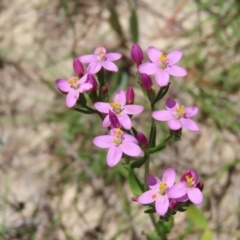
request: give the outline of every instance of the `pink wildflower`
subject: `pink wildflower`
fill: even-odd
[[[157,83],[160,87],[167,86],[169,81],[170,75],[177,77],[183,77],[187,75],[187,74],[186,70],[180,67],[175,65],[181,58],[182,56],[182,51],[180,50],[176,50],[168,54],[167,54],[152,46],[148,48],[148,57],[150,58],[151,62],[144,63],[139,66],[138,69],[140,73],[145,73],[149,75],[151,75],[155,74],[155,78]]]
[[[161,110],[152,112],[152,117],[157,120],[160,121],[168,121],[168,127],[172,130],[179,130],[183,126],[192,131],[198,132],[200,130],[198,126],[195,122],[190,119],[190,117],[195,116],[198,111],[198,107],[194,106],[193,107],[189,107],[179,106],[179,104],[174,100],[170,98],[169,97],[166,101],[165,105],[167,110]]]
[[[141,48],[138,44],[133,44],[131,50],[131,57],[134,62],[137,63],[137,66],[140,65],[143,59],[144,58],[142,49]]]
[[[80,79],[77,77],[71,77],[67,80],[63,79],[57,79],[55,82],[59,90],[65,93],[67,93],[66,102],[67,107],[69,108],[73,107],[76,103],[81,93],[83,93],[89,90],[93,87],[91,83],[85,83],[86,79]]]
[[[133,115],[141,113],[144,109],[143,106],[137,105],[126,105],[126,96],[123,90],[119,90],[115,96],[114,100],[115,101],[111,103],[101,102],[95,102],[94,106],[99,112],[107,114],[107,115],[103,121],[102,126],[105,128],[110,127],[111,123],[109,119],[109,110],[110,110],[117,116],[119,121],[124,128],[127,129],[131,129],[132,125],[131,120],[128,114]]]
[[[96,48],[94,52],[94,54],[88,55],[84,55],[79,57],[79,61],[83,63],[89,63],[89,65],[87,69],[87,73],[95,74],[95,73],[99,72],[102,67],[109,71],[117,72],[118,71],[118,67],[111,61],[115,61],[121,58],[122,55],[119,53],[107,53],[106,49],[104,47],[100,46],[101,47]]]
[[[174,198],[178,201],[180,202],[184,202],[188,200],[188,199],[193,203],[197,205],[202,203],[203,199],[203,195],[201,191],[198,187],[197,185],[198,183],[198,176],[195,170],[190,169],[185,171],[180,180],[181,182],[173,186],[172,191],[176,191],[176,189],[179,193],[181,192],[182,197],[179,198],[175,196]],[[184,191],[186,193],[183,195]]]
[[[129,156],[136,157],[140,156],[142,154],[142,150],[141,149],[138,145],[137,139],[131,135],[127,134],[126,134],[119,129],[111,129],[110,131],[110,135],[108,135],[98,136],[93,139],[93,143],[98,147],[103,148],[109,148],[107,155],[107,163],[109,167],[113,167],[118,164],[122,157],[123,153]]]
[[[150,204],[154,202],[155,202],[155,207],[156,211],[160,216],[164,216],[167,212],[169,207],[169,198],[175,197],[175,194],[173,190],[169,195],[169,191],[174,184],[175,182],[176,177],[176,173],[174,169],[172,168],[167,168],[164,173],[161,181],[156,177],[152,175],[148,175],[147,179],[147,183],[150,189],[138,197],[138,202],[142,204]]]

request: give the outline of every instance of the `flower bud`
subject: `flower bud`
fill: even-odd
[[[109,119],[113,128],[121,128],[121,125],[116,115],[110,110],[109,111]]]
[[[137,134],[137,139],[140,144],[145,148],[148,147],[149,143],[148,139],[143,133],[139,132]]]
[[[148,91],[150,90],[153,85],[152,79],[147,74],[143,73],[142,75],[141,73],[141,78],[142,88]]]
[[[108,88],[106,86],[102,86],[101,91],[102,95],[107,95],[108,93]]]
[[[173,141],[177,141],[181,139],[182,133],[182,128],[181,128],[177,130],[173,130],[169,129],[170,133],[173,137]]]
[[[143,52],[141,48],[138,44],[133,44],[132,48],[131,49],[131,57],[133,61],[138,65],[136,66],[140,65],[143,59]]]
[[[172,199],[171,199],[169,203],[169,208],[174,211],[176,210],[178,206],[178,202],[176,200]]]
[[[73,68],[75,72],[79,77],[79,79],[82,75],[83,77],[84,69],[84,68],[82,64],[78,59],[74,59],[73,64]]]
[[[98,88],[98,84],[95,78],[92,74],[88,74],[87,79],[87,81],[85,82],[91,83],[93,86],[91,90],[92,91],[96,91]]]
[[[204,187],[204,183],[202,182],[198,182],[196,186],[196,187],[202,191],[203,191]]]
[[[132,201],[137,202],[138,200],[138,196],[135,196],[131,198]]]
[[[126,104],[133,104],[134,102],[134,92],[132,87],[128,87],[127,91],[126,92]]]

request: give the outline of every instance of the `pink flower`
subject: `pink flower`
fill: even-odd
[[[109,71],[117,72],[118,71],[118,67],[111,61],[115,61],[121,58],[122,55],[119,53],[107,53],[106,49],[104,47],[100,46],[101,47],[96,48],[94,52],[94,54],[88,55],[84,55],[79,57],[79,61],[83,63],[89,63],[89,65],[87,69],[87,73],[95,74],[95,73],[99,72],[102,67]]]
[[[180,67],[175,65],[181,58],[182,56],[182,51],[180,50],[176,50],[168,54],[167,54],[152,46],[148,48],[148,55],[151,61],[151,62],[141,64],[138,68],[139,72],[141,73],[145,73],[149,75],[151,75],[155,74],[156,81],[157,83],[160,87],[167,86],[169,81],[170,75],[177,77],[183,77],[187,75],[187,74],[186,70]]]
[[[154,202],[155,202],[155,207],[156,211],[160,216],[164,216],[167,212],[169,207],[169,198],[175,197],[176,196],[174,192],[175,191],[171,191],[171,195],[170,193],[169,195],[171,187],[174,185],[176,177],[176,173],[174,169],[172,168],[167,168],[164,173],[161,181],[156,177],[152,175],[148,175],[147,179],[147,183],[150,189],[138,197],[138,202],[142,204],[150,204]]]
[[[198,111],[198,107],[194,106],[193,107],[189,107],[179,106],[179,104],[174,100],[170,98],[169,97],[166,101],[165,105],[167,110],[161,110],[152,112],[152,117],[157,120],[160,121],[168,121],[168,127],[172,130],[179,130],[183,126],[192,131],[198,132],[200,130],[198,126],[195,122],[190,119],[190,117],[195,116]]]
[[[198,181],[198,176],[195,170],[190,169],[185,171],[180,180],[181,182],[173,186],[172,191],[174,191],[183,192],[179,195],[182,195],[185,191],[185,194],[181,197],[179,198],[175,196],[175,199],[180,202],[184,202],[188,200],[188,199],[193,203],[197,205],[202,203],[203,199],[203,195],[201,191],[198,187],[197,185]]]
[[[109,167],[113,167],[118,164],[122,157],[123,153],[129,156],[136,157],[140,156],[142,154],[142,150],[141,149],[138,145],[137,139],[131,135],[127,134],[126,134],[119,129],[111,129],[110,131],[110,135],[105,135],[96,137],[93,139],[93,143],[98,147],[103,148],[109,148],[107,155],[107,163]]]
[[[131,120],[128,114],[133,115],[141,113],[144,109],[143,106],[137,105],[126,105],[126,96],[123,90],[119,90],[115,96],[114,100],[115,101],[111,103],[99,102],[95,102],[94,106],[99,112],[107,114],[107,115],[103,121],[102,126],[105,128],[110,127],[111,123],[109,119],[109,110],[110,110],[117,116],[119,121],[124,128],[127,129],[131,129],[132,125]]]
[[[134,62],[138,64],[136,65],[140,65],[143,59],[144,58],[142,49],[141,48],[138,44],[133,44],[131,50],[131,57]]]
[[[92,84],[84,82],[87,80],[82,78],[80,79],[77,77],[71,77],[67,80],[63,79],[57,79],[55,82],[59,90],[65,93],[67,93],[66,102],[67,107],[71,108],[72,107],[75,105],[81,93],[83,93],[89,90],[93,87]]]

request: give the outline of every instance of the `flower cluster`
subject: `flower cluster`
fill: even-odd
[[[185,172],[182,176],[179,183],[175,183],[176,179],[176,171],[172,168],[168,168],[163,175],[162,180],[160,180],[156,177],[152,175],[148,175],[146,180],[150,190],[145,192],[137,198],[137,201],[142,204],[151,204],[155,202],[155,207],[156,211],[160,216],[164,216],[167,212],[169,210],[176,210],[177,206],[176,202],[177,203],[181,203],[190,200],[194,204],[201,204],[203,200],[203,196],[201,191],[198,187],[198,175],[194,170],[190,169]],[[174,209],[171,208],[170,202],[175,199],[175,204]]]
[[[156,110],[156,103],[163,99],[167,92],[170,86],[170,76],[183,77],[187,75],[187,71],[183,68],[176,65],[182,56],[182,50],[176,50],[167,54],[152,46],[148,47],[148,55],[150,62],[143,63],[144,57],[143,51],[139,45],[133,44],[131,51],[131,58],[136,63],[138,82],[151,107],[151,129],[148,137],[133,127],[132,118],[144,111],[144,106],[134,104],[135,96],[133,88],[129,86],[126,91],[118,89],[112,101],[108,101],[108,89],[106,85],[106,71],[117,72],[118,68],[114,61],[118,60],[123,56],[119,53],[108,53],[106,49],[102,46],[96,48],[93,54],[83,55],[73,60],[73,69],[76,76],[65,79],[57,79],[56,84],[57,88],[66,95],[66,106],[82,113],[87,114],[96,114],[101,117],[103,129],[108,130],[108,134],[97,136],[93,139],[93,144],[99,148],[108,149],[106,160],[108,166],[113,167],[117,165],[123,157],[127,160],[125,166],[129,171],[129,175],[134,174],[134,168],[138,168],[145,164],[145,170],[148,171],[150,162],[150,155],[164,149],[169,141],[175,141],[180,139],[182,126],[193,132],[200,131],[199,127],[191,118],[197,114],[198,110],[198,106],[185,107],[179,104],[172,98],[165,99],[165,110]],[[203,183],[198,181],[198,175],[194,170],[190,169],[185,172],[180,179],[180,182],[176,183],[176,171],[172,168],[168,168],[164,173],[161,180],[145,171],[146,182],[149,188],[142,191],[133,199],[141,204],[149,206],[161,216],[165,216],[169,213],[175,213],[179,207],[186,207],[190,204],[198,204],[202,203],[203,199],[202,191]],[[169,136],[162,142],[156,144],[157,137],[155,120],[160,122],[166,121],[169,128]],[[155,79],[159,89],[157,93],[154,89],[154,84],[150,75],[155,75]],[[133,176],[137,184],[141,184],[136,175]],[[93,107],[89,106],[87,101],[90,100]],[[144,186],[139,186],[142,190]]]

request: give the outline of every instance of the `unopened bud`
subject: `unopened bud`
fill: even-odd
[[[141,73],[141,78],[142,88],[148,91],[150,90],[153,85],[152,78],[151,80],[150,76],[144,73],[142,75]]]
[[[132,201],[137,202],[138,200],[138,196],[135,196],[131,198]]]
[[[113,128],[121,128],[121,125],[116,115],[110,110],[109,111],[109,119]]]
[[[203,191],[204,187],[204,183],[202,182],[198,182],[196,186],[196,187],[202,191]]]
[[[78,59],[74,59],[73,63],[73,67],[74,71],[79,77],[79,79],[82,75],[83,77],[84,69],[84,68],[82,64]]]
[[[140,65],[143,59],[144,58],[142,49],[141,48],[138,44],[133,44],[132,48],[131,49],[131,57],[133,61],[138,65],[136,66]]]
[[[137,139],[140,144],[145,148],[148,147],[149,143],[148,139],[143,133],[139,132],[137,134]]]
[[[133,104],[134,102],[134,92],[132,87],[128,87],[127,91],[126,92],[126,104]]]
[[[98,88],[98,84],[95,78],[92,74],[88,74],[87,79],[87,81],[85,82],[91,83],[93,86],[91,90],[92,91],[96,91]]]
[[[173,137],[173,141],[177,141],[181,139],[182,133],[182,128],[181,128],[177,130],[171,130],[170,128],[170,133]]]
[[[169,208],[174,211],[175,210],[176,210],[178,206],[178,202],[176,200],[172,199],[173,200],[170,200],[169,204]]]
[[[101,91],[102,95],[107,95],[108,93],[108,88],[106,86],[102,86]]]

